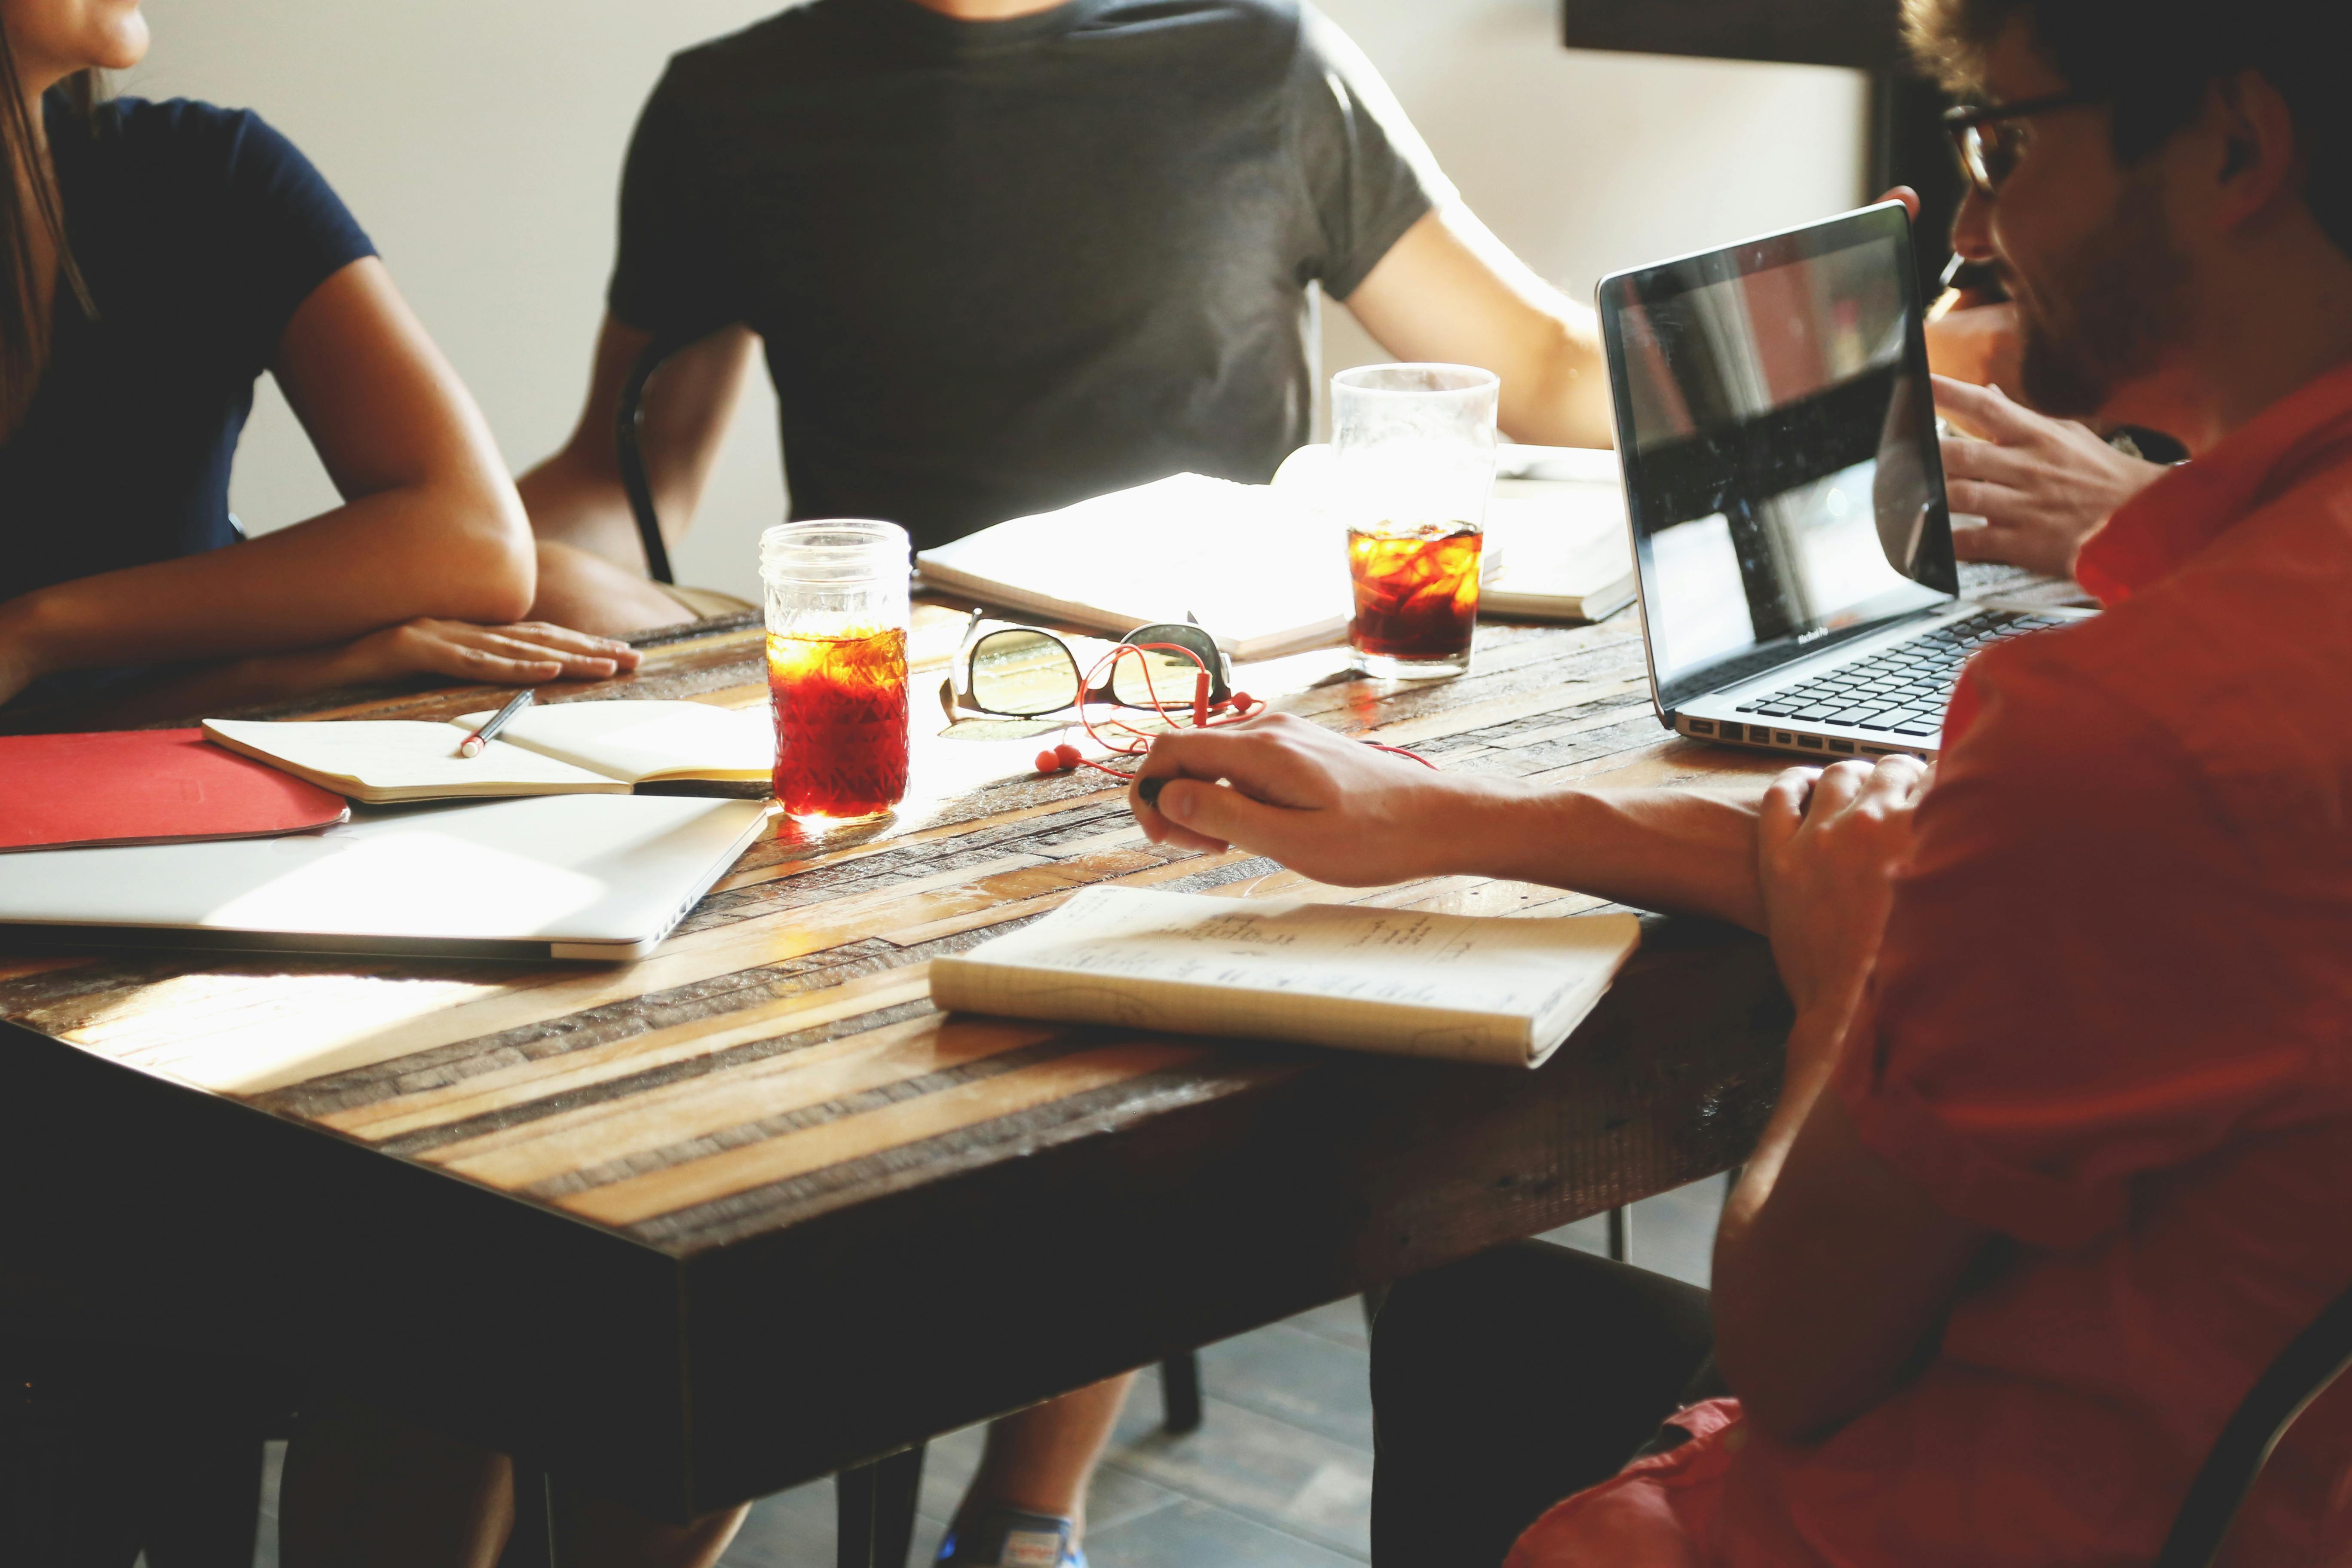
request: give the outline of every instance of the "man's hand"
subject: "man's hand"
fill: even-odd
[[[1940,376],[1933,378],[1937,406],[1950,421],[1983,438],[1947,437],[1940,443],[1951,510],[1985,517],[1985,527],[1954,529],[1954,552],[1962,559],[1991,561],[2023,566],[2053,576],[2071,576],[2080,546],[2116,509],[2168,470],[2165,467],[2124,455],[2081,424],[2045,417],[2015,403],[1997,388],[1978,387]]]
[[[1970,304],[1963,295],[1957,306],[1926,323],[1924,332],[1930,369],[1934,374],[1981,387],[1997,387],[2008,393],[2021,385],[2021,342],[2018,335],[2014,303],[2005,300]]]
[[[1891,901],[1893,877],[1911,853],[1914,809],[1933,772],[1913,758],[1897,756],[1876,763],[1843,762],[1823,770],[1792,769],[1777,778],[1764,795],[1759,829],[1759,873],[1769,935],[1783,982],[1801,1016],[1835,1022],[1815,1037],[1836,1043],[1878,951]]]
[[[1152,841],[1215,853],[1232,846],[1269,857],[1311,879],[1340,886],[1375,886],[1461,868],[1476,852],[1470,806],[1492,792],[1475,778],[1443,774],[1409,759],[1389,755],[1294,716],[1272,715],[1236,725],[1158,736],[1129,795],[1134,815]],[[1143,802],[1140,783],[1165,778],[1156,806]]]

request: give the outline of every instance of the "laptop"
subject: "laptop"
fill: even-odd
[[[1906,209],[1891,200],[1811,226],[1606,277],[1598,288],[1654,700],[1662,722],[1685,736],[1813,756],[1937,755],[1944,710],[1962,664],[1974,650],[2091,614],[1969,599],[1960,594],[1924,343],[1919,285]]]
[[[131,946],[527,959],[629,960],[649,955],[760,834],[769,815],[766,802],[701,797],[573,795],[403,806],[355,806],[348,825],[283,837],[25,852],[9,856],[0,884],[0,942],[80,947]]]

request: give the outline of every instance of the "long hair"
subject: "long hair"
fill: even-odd
[[[0,440],[11,434],[31,400],[47,360],[50,320],[44,304],[44,280],[35,271],[35,238],[43,233],[55,242],[58,279],[87,313],[95,313],[89,291],[68,242],[58,195],[34,117],[43,112],[39,100],[28,100],[20,88],[16,59],[4,26],[0,27]],[[83,70],[59,87],[80,121],[87,123],[100,92],[96,72]]]

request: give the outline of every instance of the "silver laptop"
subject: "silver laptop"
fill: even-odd
[[[355,807],[350,823],[320,832],[267,838],[26,852],[8,856],[0,884],[0,944],[121,945],[537,959],[626,960],[648,955],[758,837],[767,818],[766,802],[671,796],[577,795],[392,807]]]
[[[1905,209],[1890,201],[1804,227],[1607,277],[1598,287],[1654,698],[1662,721],[1683,735],[1809,755],[1937,755],[1944,710],[1960,666],[1976,648],[2065,622],[2089,612],[2016,606],[1961,596],[1927,374],[1917,276]]]

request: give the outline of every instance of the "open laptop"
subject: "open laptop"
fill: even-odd
[[[346,826],[279,837],[12,853],[0,881],[0,934],[9,945],[132,946],[524,959],[631,960],[649,955],[760,834],[769,814],[766,802],[674,796],[575,795],[354,809]]]
[[[1925,351],[1918,280],[1906,210],[1892,201],[1780,234],[1610,276],[1598,286],[1654,699],[1663,723],[1685,735],[1810,755],[1937,755],[1944,710],[1962,662],[1978,647],[2074,619],[2087,611],[2003,606],[1960,596]]]

